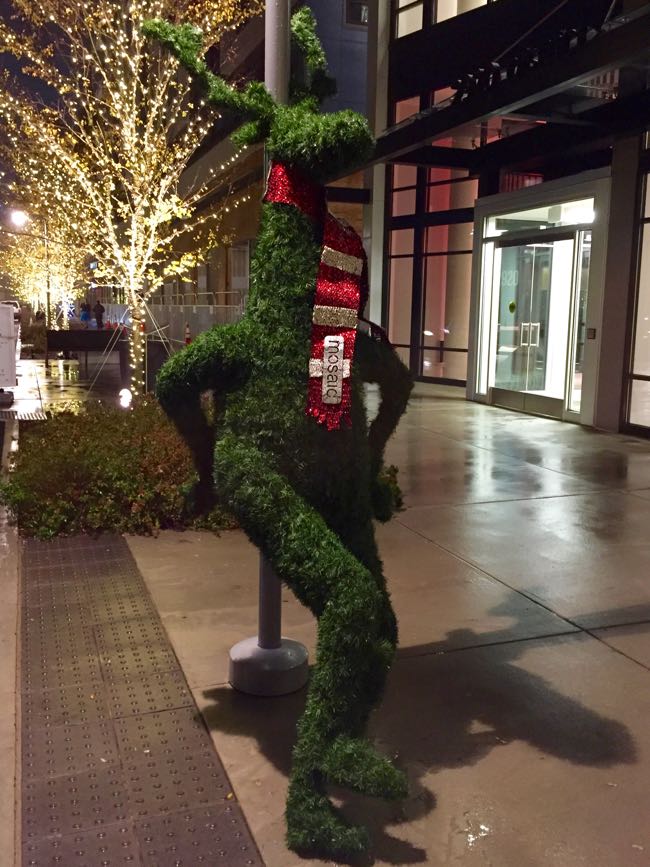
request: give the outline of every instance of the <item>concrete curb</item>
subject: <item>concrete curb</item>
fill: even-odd
[[[17,699],[20,693],[17,684],[17,631],[18,609],[19,549],[17,530],[9,525],[5,511],[0,508],[0,591],[2,602],[0,609],[0,652],[1,656],[0,673],[0,850],[3,854],[3,863],[18,865],[16,838],[18,833],[17,808],[19,796],[17,705]],[[2,469],[6,467],[10,444],[16,432],[12,423],[8,422],[5,426],[2,448]]]

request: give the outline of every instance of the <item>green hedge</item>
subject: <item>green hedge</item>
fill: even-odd
[[[44,323],[34,323],[21,326],[21,340],[22,344],[32,344],[34,354],[45,354],[47,341],[46,338],[46,328]]]
[[[217,506],[206,516],[197,517],[192,507],[192,495],[196,477],[187,447],[153,398],[147,398],[128,411],[95,403],[82,404],[79,413],[66,412],[27,426],[22,433],[14,469],[7,480],[0,485],[0,495],[23,535],[45,538],[61,535],[106,532],[150,534],[162,528],[197,528],[220,529],[233,526],[235,521]]]

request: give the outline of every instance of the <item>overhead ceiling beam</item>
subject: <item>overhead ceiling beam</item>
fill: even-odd
[[[509,114],[562,91],[589,77],[647,57],[650,50],[650,14],[644,14],[614,29],[601,32],[580,48],[574,49],[563,57],[530,70],[524,75],[502,81],[485,91],[473,93],[464,100],[437,111],[433,109],[421,113],[386,132],[377,142],[373,162],[394,160],[411,151],[417,149],[441,136],[467,124],[476,123],[494,116]]]
[[[475,150],[461,148],[433,146],[422,147],[407,153],[397,161],[406,164],[452,168],[464,168],[471,170],[475,164]]]

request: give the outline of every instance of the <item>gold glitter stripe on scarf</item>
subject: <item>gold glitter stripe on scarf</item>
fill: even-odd
[[[363,266],[363,260],[359,258],[336,250],[328,246],[324,246],[322,251],[321,260],[324,264],[358,276],[362,274]]]
[[[312,378],[323,377],[323,361],[320,359],[315,359],[311,358],[309,361],[309,376]],[[350,360],[346,358],[343,362],[343,378],[349,378],[350,374]]]
[[[357,324],[357,310],[343,307],[314,305],[312,322],[316,325],[332,327],[355,328]]]

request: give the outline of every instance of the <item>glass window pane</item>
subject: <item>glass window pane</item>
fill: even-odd
[[[388,333],[390,341],[394,343],[410,344],[411,312],[413,274],[413,259],[409,257],[402,259],[389,259],[389,314]]]
[[[416,195],[416,190],[413,188],[392,193],[392,216],[401,216],[415,213]]]
[[[421,4],[405,9],[398,14],[396,31],[397,39],[414,32],[421,30],[423,25],[423,8]]]
[[[450,194],[451,185],[447,184],[429,186],[427,193],[427,211],[434,212],[450,210],[451,206],[451,192]]]
[[[642,237],[641,258],[637,307],[637,318],[634,348],[633,373],[644,375],[650,375],[650,225],[644,225]]]
[[[420,96],[415,96],[410,98],[397,101],[394,107],[395,123],[399,123],[420,111]]]
[[[426,377],[431,377],[442,378],[466,381],[467,377],[467,354],[455,352],[443,352],[441,362],[441,353],[436,350],[423,350],[422,375]]]
[[[390,255],[405,255],[412,254],[414,249],[414,229],[393,230],[390,234]]]
[[[544,181],[544,176],[539,173],[531,173],[508,171],[502,171],[500,176],[499,187],[499,192],[511,192],[540,184]]]
[[[450,181],[454,177],[461,177],[464,173],[459,171],[456,175],[452,174],[453,170],[449,168],[439,167],[433,167],[428,170],[428,184],[437,183],[442,183]]]
[[[356,25],[367,25],[368,21],[368,3],[363,0],[347,0],[346,7],[346,23]]]
[[[650,428],[650,382],[644,381],[634,381],[632,384],[632,391],[630,413],[630,422],[639,425]]]
[[[437,0],[436,7],[436,22],[440,22],[456,16],[457,14],[457,0]]]
[[[508,231],[592,224],[597,216],[594,209],[594,198],[581,200],[563,202],[492,217],[488,220],[487,233],[490,237],[500,235]]]
[[[425,253],[440,253],[462,251],[471,251],[473,246],[473,223],[462,223],[458,224],[428,227],[426,231],[425,246]]]
[[[428,347],[436,347],[444,340],[446,346],[466,350],[468,342],[472,255],[468,254],[464,255],[426,257],[424,265],[424,288],[425,298],[422,343]]]
[[[453,99],[457,92],[457,88],[445,87],[431,92],[431,104],[435,106],[447,101]]]
[[[410,347],[394,347],[395,351],[402,362],[407,368],[410,367]]]
[[[478,194],[478,179],[474,178],[454,183],[429,186],[427,200],[427,211],[432,212],[454,209],[473,207]]]
[[[404,165],[400,164],[393,166],[393,188],[405,187],[410,186],[415,186],[417,182],[417,166],[411,165]]]
[[[479,7],[487,4],[488,0],[437,0],[436,7],[436,22],[440,22],[472,10]]]
[[[328,202],[328,210],[333,216],[350,224],[359,235],[363,236],[363,213],[364,205],[355,203]]]

